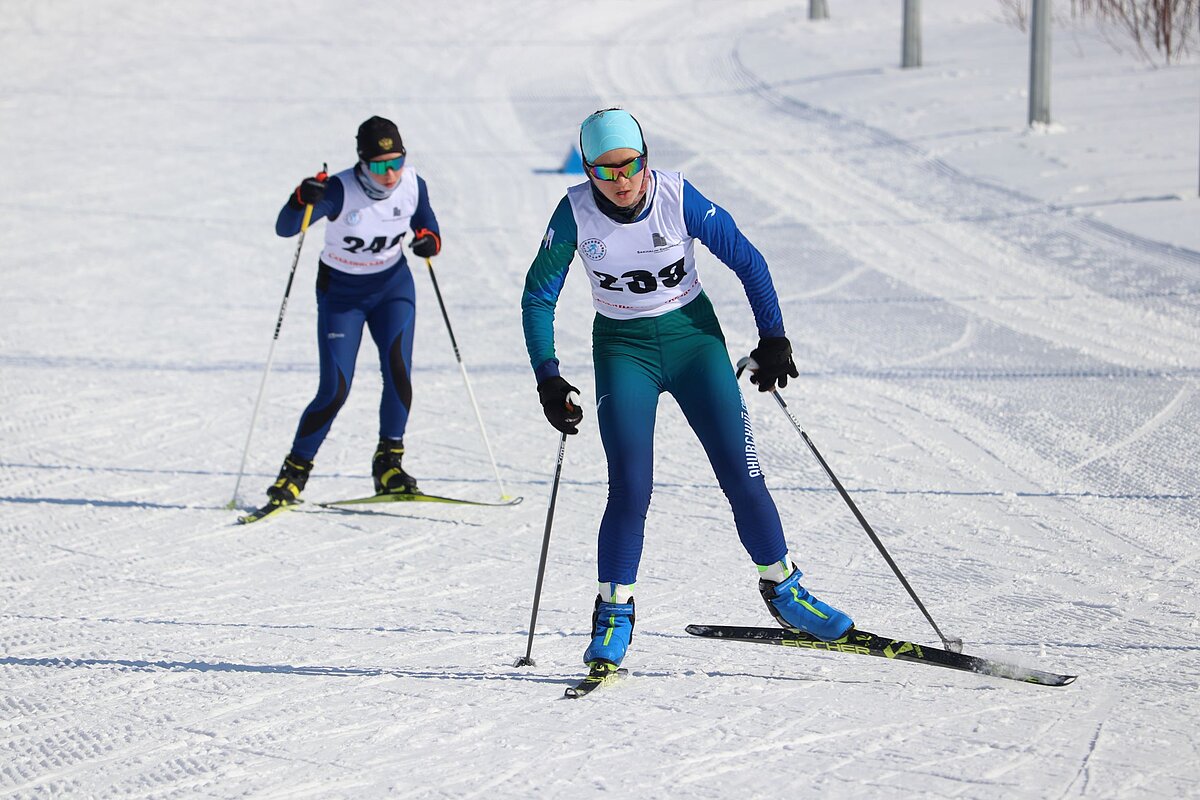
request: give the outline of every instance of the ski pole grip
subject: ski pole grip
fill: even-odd
[[[305,233],[310,224],[314,206],[311,204],[306,204],[304,214],[301,225],[301,233]]]
[[[567,394],[566,399],[567,404],[572,407],[577,408],[581,407],[580,403],[581,399],[579,393],[575,391],[572,391]]]
[[[311,218],[313,211],[313,204],[306,204],[303,219],[301,225],[301,232],[305,234],[311,222]],[[324,182],[328,180],[328,175],[327,171],[328,167],[327,163],[323,163],[322,170],[315,176],[317,180]]]
[[[740,378],[744,370],[748,368],[753,372],[757,370],[759,366],[755,360],[749,356],[744,356],[737,361],[735,377]]]

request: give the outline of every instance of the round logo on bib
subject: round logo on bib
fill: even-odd
[[[595,261],[602,260],[606,254],[606,246],[601,240],[593,238],[584,241],[579,245],[579,249],[582,254],[589,259]]]
[[[362,216],[359,210],[352,210],[347,216],[346,220],[347,224],[352,226],[357,225],[362,221]]]

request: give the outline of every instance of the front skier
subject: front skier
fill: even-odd
[[[850,617],[813,597],[798,583],[802,573],[792,566],[778,513],[758,465],[750,423],[714,309],[701,286],[692,252],[697,238],[741,278],[761,336],[750,367],[760,391],[769,391],[797,375],[768,265],[726,211],[702,196],[681,174],[647,169],[647,147],[638,121],[623,109],[606,109],[591,114],[581,125],[580,146],[589,180],[570,188],[553,213],[539,252],[527,274],[522,301],[524,334],[545,416],[558,431],[575,435],[583,412],[566,400],[575,388],[561,376],[554,348],[553,314],[570,264],[577,251],[591,282],[594,307],[593,350],[599,428],[608,463],[609,494],[598,537],[598,582],[591,640],[583,659],[594,671],[614,671],[625,655],[634,625],[634,590],[652,487],[653,435],[658,397],[663,391],[673,395],[701,442],[732,509],[739,539],[758,568],[759,589],[772,615],[782,624],[827,640],[839,639],[853,626]]]
[[[395,123],[375,115],[361,124],[356,135],[359,162],[325,180],[323,175],[303,180],[281,210],[275,227],[279,236],[290,237],[300,232],[306,204],[313,206],[312,220],[328,218],[317,278],[317,326],[320,373],[318,391],[301,416],[292,446],[275,482],[268,488],[269,508],[295,503],[305,486],[316,455],[351,388],[364,323],[378,348],[383,384],[380,411],[379,441],[371,464],[376,494],[418,492],[415,479],[402,469],[403,439],[411,405],[412,389],[410,379],[415,313],[415,285],[402,248],[408,230],[413,231],[412,252],[420,258],[436,256],[441,246],[438,223],[430,205],[425,181],[410,167],[405,167],[406,152]]]

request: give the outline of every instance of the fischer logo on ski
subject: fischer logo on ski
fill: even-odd
[[[810,641],[785,639],[779,642],[782,646],[834,652],[843,652],[867,655],[871,653],[867,647],[842,641],[827,642],[818,640]]]

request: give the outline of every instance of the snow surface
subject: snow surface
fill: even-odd
[[[900,8],[893,0],[832,2],[832,20],[810,24],[802,2],[272,2],[254,3],[6,0],[0,20],[0,201],[6,285],[0,296],[0,795],[18,797],[875,797],[1197,797],[1199,489],[1200,228],[1197,224],[1197,62],[1156,69],[1086,25],[1057,25],[1050,129],[1026,129],[1027,35],[1006,24],[993,0],[925,0],[924,68],[899,70]],[[656,167],[679,169],[734,214],[771,263],[802,375],[784,394],[942,627],[974,653],[1081,676],[1072,687],[1050,689],[880,660],[700,641],[682,632],[688,622],[768,623],[724,498],[673,400],[663,400],[657,435],[657,484],[638,589],[638,624],[625,681],[579,702],[559,699],[581,665],[594,591],[594,538],[607,487],[592,414],[567,449],[531,668],[509,666],[524,650],[558,436],[542,420],[519,329],[519,287],[552,209],[573,177],[555,174],[587,112],[619,102],[643,120]],[[342,513],[302,510],[252,528],[234,527],[229,502],[295,241],[275,238],[272,221],[287,193],[304,174],[350,164],[355,126],[375,112],[398,120],[414,164],[427,178],[447,243],[437,273],[507,489],[526,498],[516,509],[399,506]],[[808,585],[871,631],[938,641],[773,401],[748,396],[764,466]],[[420,304],[408,465],[427,491],[489,500],[499,494],[427,276],[417,275]],[[321,225],[305,245],[240,494],[243,505],[261,501],[315,385],[313,276]],[[355,390],[318,458],[309,499],[367,493],[380,378],[365,347]],[[573,274],[560,305],[558,339],[564,374],[591,395],[587,282]],[[702,271],[736,359],[755,344],[754,325],[737,279],[701,249]]]

